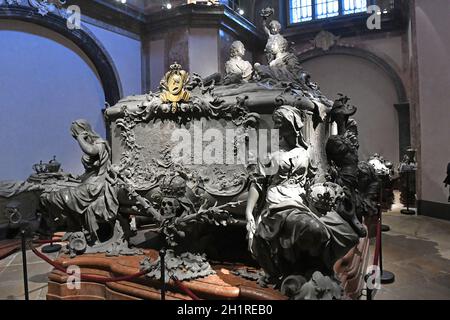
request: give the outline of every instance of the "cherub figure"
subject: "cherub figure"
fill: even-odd
[[[264,25],[264,29],[266,33],[269,37],[274,36],[280,34],[281,29],[281,25],[278,21],[274,20],[270,22],[268,26],[267,27],[267,22],[268,18],[274,14],[274,9],[269,7],[264,9],[261,12],[261,16],[263,19]]]
[[[274,53],[272,49],[278,45],[275,44],[283,42],[284,38],[280,33],[282,28],[280,22],[276,20],[272,20],[272,21],[268,23],[268,19],[274,14],[274,9],[270,8],[266,8],[261,11],[261,16],[263,19],[263,24],[264,30],[267,36],[268,36],[268,40],[266,46],[265,51],[269,64],[276,58]]]

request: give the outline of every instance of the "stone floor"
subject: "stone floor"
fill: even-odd
[[[23,279],[22,256],[22,252],[17,252],[2,260],[0,260],[0,299],[5,300],[24,300],[24,284]],[[52,270],[51,266],[39,258],[30,250],[27,253],[27,262],[28,276],[29,296],[31,300],[45,300],[47,291],[48,273]],[[56,258],[56,253],[48,255],[53,259]]]
[[[382,286],[375,296],[376,300],[405,299],[450,299],[450,222],[419,216],[406,216],[399,213],[401,207],[395,204],[392,212],[384,214],[384,224],[390,225],[391,231],[383,234],[383,244],[384,268],[394,273],[396,277],[395,283]],[[24,293],[22,275],[22,259],[20,251],[0,261],[0,299],[24,299]],[[30,299],[36,300],[45,299],[46,291],[47,276],[52,268],[29,251],[27,255],[28,265]]]
[[[381,290],[375,296],[375,300],[390,300],[394,299],[401,300],[450,300],[450,222],[423,216],[407,216],[400,214],[400,206],[394,204],[393,211],[383,215],[383,223],[389,226],[391,230],[383,234],[383,259],[384,269],[393,272],[396,280],[393,284],[383,285]]]

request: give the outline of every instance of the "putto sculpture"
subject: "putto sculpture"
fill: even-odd
[[[285,38],[280,34],[281,30],[281,24],[278,20],[273,20],[268,23],[268,19],[274,14],[274,10],[268,7],[261,11],[261,16],[263,20],[264,25],[263,25],[265,33],[268,37],[268,39],[265,50],[266,56],[268,61],[270,65],[278,58],[279,59],[280,57],[276,55],[280,54],[279,46],[284,43]]]
[[[261,286],[272,286],[291,299],[339,299],[346,296],[335,273],[335,264],[368,235],[362,220],[376,213],[377,179],[374,168],[358,159],[358,126],[352,118],[357,108],[348,104],[349,99],[342,94],[334,101],[327,98],[303,69],[288,42],[280,33],[280,22],[273,21],[266,27],[268,64],[251,64],[244,60],[245,48],[242,42],[235,40],[230,49],[230,59],[226,64],[226,76],[202,78],[196,73],[188,74],[176,61],[162,79],[159,91],[125,98],[105,110],[105,117],[110,127],[111,145],[97,134],[85,120],[76,120],[71,127],[71,132],[82,150],[85,172],[80,178],[61,174],[59,181],[45,176],[22,183],[0,184],[0,197],[12,197],[25,191],[39,192],[41,209],[49,221],[64,226],[70,256],[101,252],[109,255],[142,255],[141,249],[168,249],[170,253],[170,267],[173,272],[187,271],[182,280],[196,279],[214,274],[209,261],[230,261],[234,263],[247,259],[261,268],[256,272],[240,272],[248,279],[258,279]],[[278,137],[273,145],[264,148],[264,131],[259,128],[261,110],[270,110],[274,126],[270,136]],[[131,244],[133,235],[140,232],[130,225],[135,217],[141,217],[145,223],[152,226],[152,235],[135,248]],[[142,265],[150,270],[149,277],[161,277],[160,261],[142,257]],[[273,13],[273,9],[265,9],[261,14],[266,22]],[[331,123],[337,123],[337,135],[331,135]],[[226,140],[232,141],[227,145],[222,144]]]

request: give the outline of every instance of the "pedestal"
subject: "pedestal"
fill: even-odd
[[[144,276],[128,281],[102,283],[94,281],[81,281],[80,288],[70,289],[67,285],[68,275],[58,270],[53,270],[49,276],[47,299],[52,300],[160,300],[161,296],[160,290],[162,282]],[[262,288],[254,281],[248,280],[233,274],[233,271],[245,267],[241,264],[215,264],[211,266],[217,273],[207,277],[189,281],[184,281],[182,284],[202,299],[239,300],[285,300],[288,298],[272,288]],[[80,267],[81,275],[93,275],[103,277],[116,277],[136,274],[140,271],[139,264],[147,255],[151,260],[157,259],[159,253],[154,250],[144,250],[145,255],[133,256],[107,257],[103,254],[86,254],[72,259],[65,255],[61,256],[56,260],[65,267],[74,266]],[[368,253],[368,239],[363,239],[361,243],[336,264],[335,269],[348,297],[357,299],[363,287]],[[171,281],[166,287],[166,300],[191,300],[191,298],[181,290]]]
[[[160,281],[146,277],[142,277],[130,281],[110,282],[105,284],[94,282],[82,281],[79,289],[70,290],[66,283],[69,276],[55,269],[49,276],[47,300],[157,300],[161,299],[160,290]],[[272,289],[259,287],[255,282],[241,278],[231,273],[235,269],[243,265],[213,265],[216,274],[204,278],[183,282],[184,285],[202,299],[227,299],[236,300],[240,299],[253,300],[283,300],[288,299],[277,291]],[[71,259],[65,255],[57,259],[65,267],[72,265],[80,266],[81,274],[107,277],[115,277],[136,274],[139,270],[139,263],[144,259],[145,255],[135,256],[107,257],[103,254],[88,254]],[[171,281],[167,286],[166,300],[191,300],[191,298],[183,292]],[[153,250],[146,250],[144,254],[153,260],[158,258],[158,252]]]

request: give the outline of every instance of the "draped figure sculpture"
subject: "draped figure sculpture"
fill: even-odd
[[[81,161],[85,169],[85,173],[79,177],[80,184],[74,187],[65,188],[52,192],[44,192],[41,196],[41,205],[57,219],[63,219],[67,223],[68,238],[73,233],[77,233],[77,239],[85,243],[80,247],[99,245],[102,240],[99,234],[99,222],[105,222],[112,230],[119,219],[121,232],[126,232],[130,225],[118,214],[119,208],[117,176],[111,166],[111,151],[108,143],[97,134],[86,120],[78,120],[73,122],[70,129],[73,137],[78,142],[83,154]]]
[[[268,281],[274,283],[279,282],[291,275],[303,275],[310,277],[312,272],[320,271],[332,276],[332,269],[335,262],[342,257],[353,247],[358,243],[359,238],[351,226],[334,210],[320,213],[311,209],[307,199],[307,189],[313,183],[314,173],[314,168],[311,163],[308,147],[303,138],[302,131],[303,124],[300,110],[290,106],[282,106],[275,110],[273,117],[275,128],[279,129],[280,141],[280,149],[270,156],[271,163],[269,172],[266,166],[261,165],[252,177],[252,182],[250,186],[246,211],[250,250],[265,272]]]

